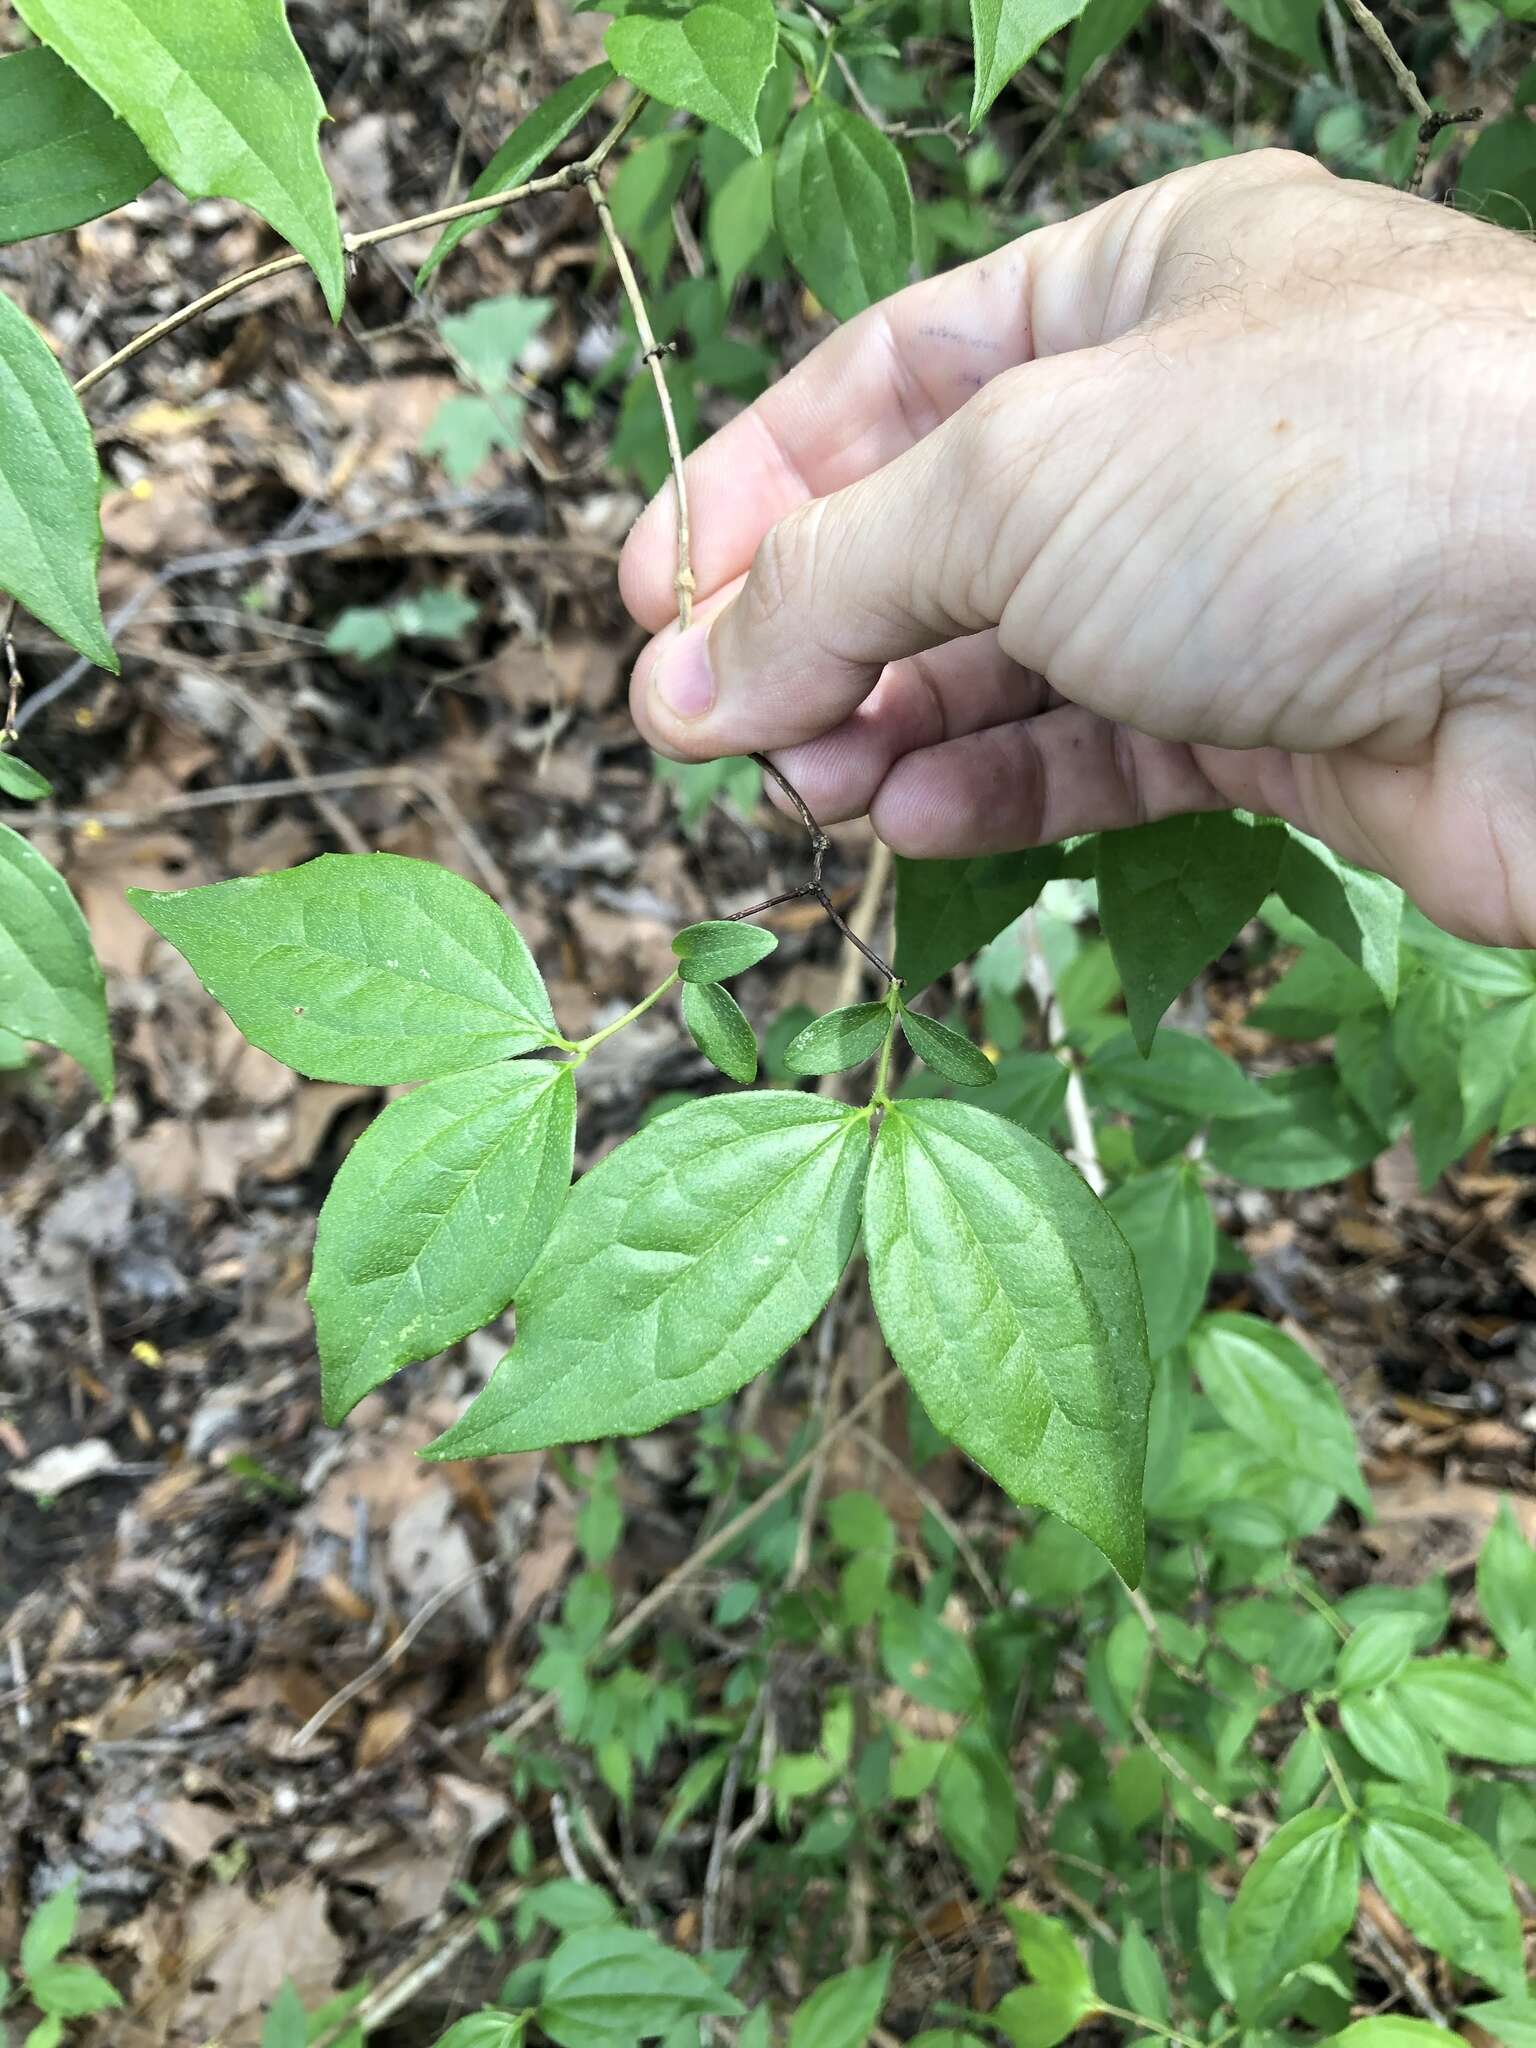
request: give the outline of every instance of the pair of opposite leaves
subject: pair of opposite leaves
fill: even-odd
[[[831,1297],[863,1222],[877,1312],[893,1353],[935,1421],[1018,1500],[1051,1508],[1089,1536],[1133,1580],[1142,1560],[1140,1485],[1149,1379],[1141,1301],[1131,1251],[1095,1196],[1052,1149],[988,1111],[948,1101],[897,1102],[885,1114],[871,1152],[871,1112],[784,1090],[705,1097],[655,1119],[566,1192],[573,1163],[575,1090],[570,1066],[521,1056],[564,1043],[528,948],[491,900],[460,876],[395,855],[326,856],[287,873],[132,899],[253,1043],[314,1079],[427,1083],[387,1109],[344,1162],[321,1218],[311,1293],[326,1369],[326,1411],[333,1421],[407,1359],[432,1355],[517,1301],[518,1340],[463,1420],[434,1447],[436,1456],[482,1455],[647,1430],[733,1394],[803,1334]]]

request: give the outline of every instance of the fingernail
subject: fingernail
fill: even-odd
[[[664,654],[658,665],[653,684],[656,695],[671,714],[681,719],[696,720],[707,714],[714,706],[716,691],[709,656],[707,626],[699,625],[682,634]]]

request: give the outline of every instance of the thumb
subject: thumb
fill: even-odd
[[[737,594],[712,619],[660,637],[636,676],[631,709],[650,744],[684,760],[766,751],[811,740],[843,720],[871,690],[887,664],[995,626],[1041,548],[1091,482],[1114,436],[1112,399],[1124,360],[1112,349],[1093,349],[1027,365],[996,378],[946,422],[894,461],[849,487],[800,507],[769,529]]]

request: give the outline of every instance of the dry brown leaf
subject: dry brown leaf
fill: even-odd
[[[344,1961],[343,1945],[328,1925],[326,1892],[318,1883],[298,1879],[257,1900],[235,1887],[203,1892],[186,1915],[182,1949],[197,1988],[177,2017],[209,2034],[221,2033],[225,2048],[244,2048],[258,2040],[263,2016],[287,1978],[307,2005],[320,2004],[336,1990]]]
[[[190,1868],[206,1862],[212,1851],[238,1824],[234,1816],[224,1810],[190,1799],[178,1798],[164,1801],[151,1808],[147,1817],[155,1831],[179,1859]]]
[[[1536,1497],[1503,1494],[1498,1488],[1445,1479],[1421,1466],[1402,1479],[1372,1485],[1376,1520],[1362,1531],[1363,1542],[1383,1561],[1379,1578],[1386,1583],[1415,1584],[1437,1572],[1455,1573],[1474,1564],[1502,1500],[1508,1497],[1527,1539],[1536,1543]]]
[[[365,1770],[382,1761],[402,1744],[414,1724],[415,1714],[409,1706],[390,1704],[370,1712],[364,1722],[356,1745],[355,1768]]]

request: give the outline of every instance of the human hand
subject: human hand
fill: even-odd
[[[675,496],[669,485],[630,534],[619,573],[630,611],[656,635],[636,663],[632,711],[651,744],[684,761],[769,749],[824,823],[865,813],[898,853],[949,858],[997,852],[1200,809],[1238,805],[1289,819],[1349,859],[1391,874],[1441,924],[1483,942],[1536,946],[1536,249],[1520,237],[1378,187],[1338,180],[1304,157],[1262,151],[1172,175],[896,296],[843,327],[686,464],[700,622],[680,638],[674,621]]]

